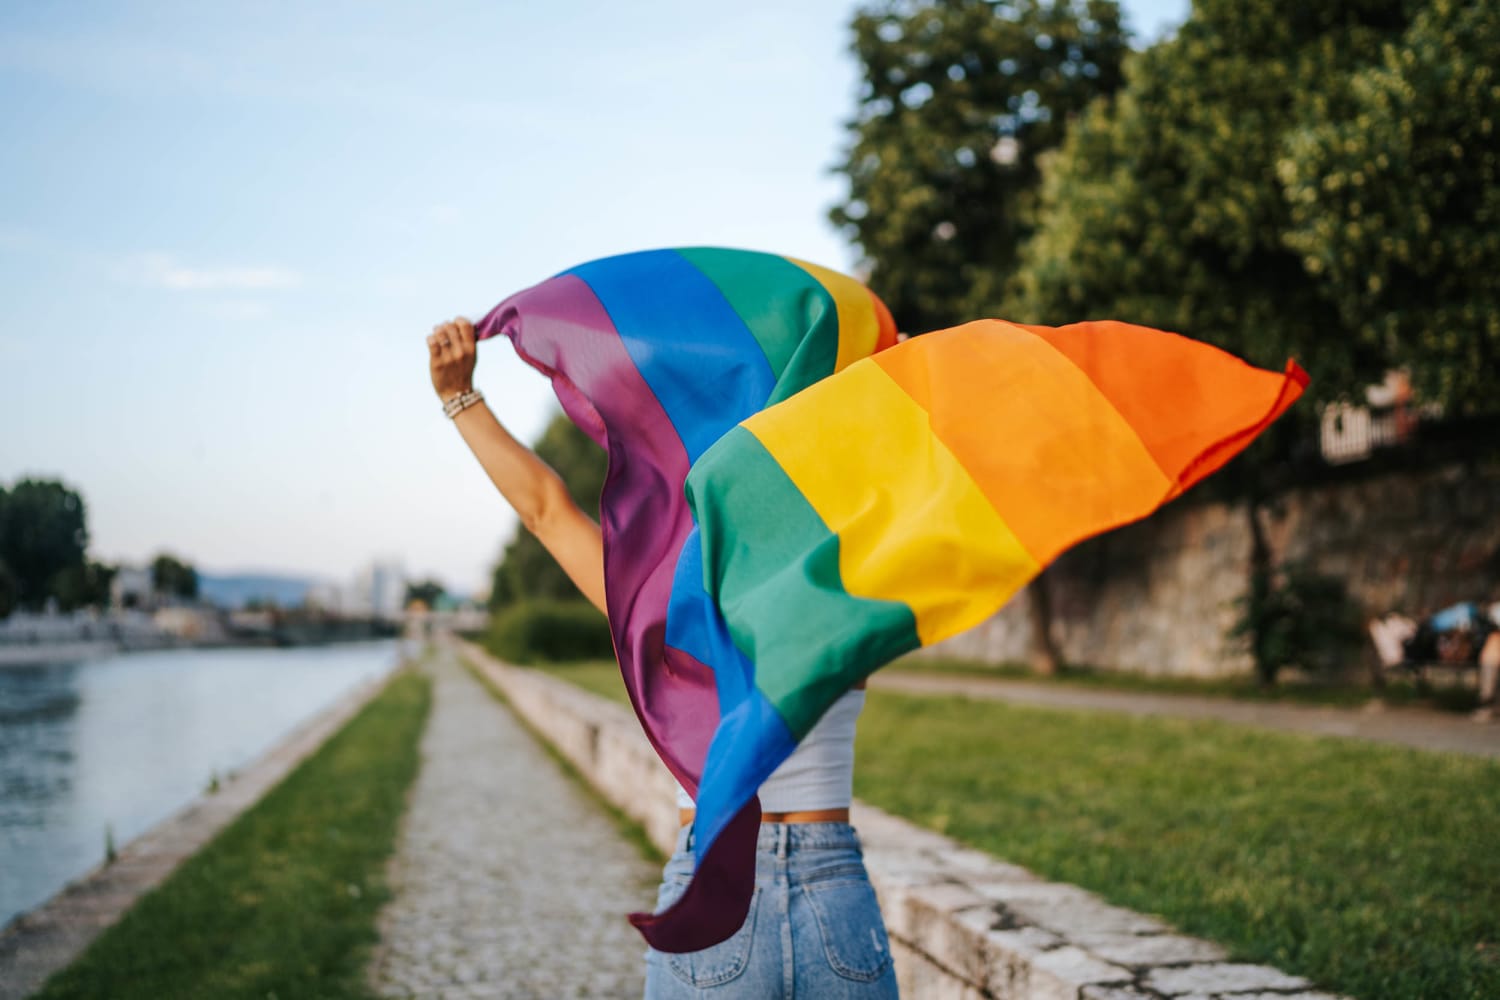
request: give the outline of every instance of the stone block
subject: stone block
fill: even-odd
[[[1033,984],[1045,983],[1061,996],[1075,997],[1084,986],[1092,984],[1130,984],[1134,975],[1127,969],[1101,960],[1080,948],[1070,945],[1059,948],[1043,952],[1032,961],[1031,976]]]
[[[983,978],[979,980],[990,994],[998,998],[1027,997],[1033,964],[1045,952],[1063,946],[1065,942],[1055,934],[1035,927],[1025,927],[1011,930],[992,930],[985,935],[983,949],[987,966]]]
[[[989,905],[983,897],[961,885],[952,883],[935,883],[895,889],[882,898],[882,907],[889,933],[942,961],[942,952],[963,947],[965,942],[953,942],[952,914],[962,909]],[[887,910],[884,903],[888,899],[891,905]],[[966,931],[959,934],[960,938],[968,936]]]
[[[1079,993],[1080,1000],[1156,1000],[1156,995],[1142,992],[1133,987],[1087,985]]]
[[[1103,959],[1121,965],[1136,967],[1187,963],[1222,962],[1228,955],[1221,946],[1206,940],[1171,934],[1138,935],[1109,933],[1103,934],[1079,933],[1071,936],[1073,941]]]
[[[981,992],[970,984],[965,983],[920,952],[896,940],[892,940],[891,945],[900,994],[905,997],[938,1000],[987,1000]]]
[[[1076,934],[1109,934],[1136,935],[1166,932],[1169,928],[1157,919],[1122,908],[1109,905],[1090,893],[1069,885],[1038,882],[1034,883],[990,884],[978,888],[986,895],[1002,903],[1021,920],[1069,936]]]
[[[1144,986],[1173,997],[1193,993],[1240,993],[1256,991],[1307,989],[1312,984],[1303,977],[1290,975],[1270,966],[1236,963],[1211,963],[1153,970],[1145,976]]]

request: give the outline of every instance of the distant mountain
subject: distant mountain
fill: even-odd
[[[253,600],[272,601],[284,609],[302,604],[310,588],[321,582],[314,578],[261,574],[209,574],[200,571],[197,575],[200,598],[226,609],[240,609]]]

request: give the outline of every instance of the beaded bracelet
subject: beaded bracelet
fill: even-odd
[[[481,392],[472,388],[451,397],[443,403],[443,410],[446,416],[451,419],[455,418],[458,413],[484,398]]]

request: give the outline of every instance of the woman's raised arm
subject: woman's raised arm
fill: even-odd
[[[495,486],[516,511],[526,529],[534,534],[584,595],[600,612],[606,611],[602,539],[599,525],[576,505],[557,473],[525,446],[512,437],[482,400],[461,410],[453,419],[458,429]],[[428,340],[432,381],[438,397],[444,401],[471,389],[476,357],[474,328],[468,320],[459,318],[435,327]]]

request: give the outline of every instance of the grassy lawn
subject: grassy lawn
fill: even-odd
[[[954,658],[908,656],[885,667],[889,671],[956,675],[1155,694],[1183,694],[1299,704],[1359,707],[1377,697],[1368,684],[1288,678],[1269,688],[1263,688],[1249,675],[1221,678],[1162,677],[1102,670],[1080,665],[1067,665],[1054,677],[1037,676],[1028,666],[1013,663],[993,664]],[[1379,698],[1391,705],[1423,704],[1460,713],[1472,709],[1478,700],[1472,688],[1453,685],[1451,681],[1422,690],[1412,681],[1404,678],[1391,678]]]
[[[429,681],[422,675],[403,671],[361,713],[278,786],[127,913],[75,963],[52,978],[38,997],[160,1000],[214,998],[366,997],[362,970],[376,935],[375,914],[389,894],[383,880],[383,866],[392,851],[407,789],[418,769],[418,743],[430,701]]]
[[[860,722],[855,788],[858,797],[1054,879],[1084,886],[1123,906],[1161,915],[1184,931],[1223,943],[1240,959],[1268,963],[1365,1000],[1500,997],[1500,762],[1380,746],[1357,741],[1265,732],[1210,722],[1057,711],[954,698],[912,697],[873,692]]]
[[[593,693],[624,705],[629,704],[619,666],[613,661],[584,661],[575,663],[535,665],[529,668],[565,680]]]
[[[1157,914],[1188,933],[1219,941],[1239,960],[1266,962],[1362,1000],[1476,1000],[1500,996],[1500,762],[1344,740],[1264,731],[1213,722],[1044,709],[947,697],[918,697],[872,691],[859,725],[855,794],[864,800],[1054,879],[1083,886],[1122,906]],[[547,666],[545,671],[620,702],[625,696],[614,663]]]

